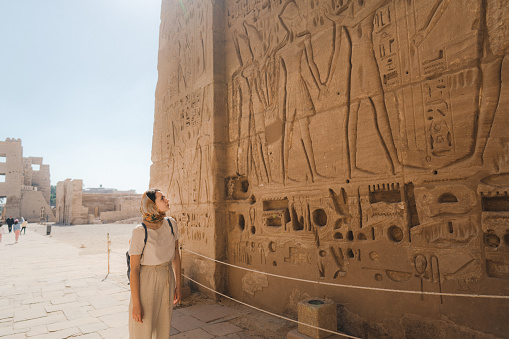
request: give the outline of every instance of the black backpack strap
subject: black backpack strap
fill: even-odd
[[[145,224],[143,222],[142,225],[144,227],[145,235],[144,242],[144,246],[142,250],[142,252],[140,256],[140,259],[143,254],[144,248],[145,248],[148,236],[147,228]]]
[[[171,228],[172,235],[175,236],[172,223],[170,218],[168,217],[166,217],[167,220]]]

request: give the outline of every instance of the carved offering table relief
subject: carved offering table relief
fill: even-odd
[[[427,337],[460,333],[459,337],[507,336],[508,299],[457,297],[450,294],[494,296],[509,296],[509,60],[509,3],[504,0],[275,0],[173,1],[163,0],[151,175],[151,184],[167,191],[186,247],[211,258],[262,272],[312,281],[304,283],[228,267],[219,263],[185,253],[184,270],[199,281],[243,301],[283,314],[295,315],[298,302],[312,296],[325,296],[344,306],[339,316],[346,332],[354,336]],[[364,289],[319,285],[312,282],[368,287]]]

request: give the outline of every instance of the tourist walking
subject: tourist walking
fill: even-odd
[[[12,229],[12,225],[14,224],[14,220],[11,215],[10,217],[6,219],[6,222],[8,226],[8,232],[11,233]]]
[[[26,234],[26,227],[28,223],[29,222],[22,217],[21,220],[22,218],[21,225],[21,232],[19,233],[23,232],[23,234]]]
[[[169,209],[169,201],[159,189],[154,189],[145,192],[142,197],[140,210],[143,218],[142,224],[133,228],[129,251],[130,257],[130,279],[131,297],[129,309],[129,339],[140,339],[153,338],[158,339],[170,337],[170,333],[173,304],[179,303],[181,296],[181,277],[180,273],[181,265],[178,244],[179,234],[176,221],[172,218],[166,218],[166,213]]]
[[[15,242],[17,243],[19,238],[20,230],[21,225],[20,224],[17,218],[16,220],[15,218],[13,228],[15,235]]]

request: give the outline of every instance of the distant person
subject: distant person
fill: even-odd
[[[13,228],[15,235],[15,241],[17,244],[19,237],[21,224],[19,223],[18,219],[15,219],[14,222]]]
[[[8,226],[8,230],[10,234],[12,230],[12,225],[14,224],[14,220],[11,215],[6,221],[6,222]]]
[[[166,213],[169,209],[169,201],[159,189],[152,189],[143,194],[140,208],[143,218],[142,224],[133,228],[129,251],[131,272],[130,277],[131,297],[129,309],[129,338],[133,339],[150,338],[170,338],[170,333],[173,304],[179,303],[181,296],[181,263],[178,248],[178,241],[180,237],[175,219],[166,218]],[[146,228],[147,240],[145,245],[145,226]]]
[[[2,236],[4,233],[3,225],[0,225],[0,244],[2,240]]]
[[[23,234],[26,234],[26,226],[28,225],[28,221],[26,220],[22,217],[21,220],[22,218],[21,225],[21,232],[19,233],[23,232]]]

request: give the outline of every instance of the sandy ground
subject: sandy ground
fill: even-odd
[[[69,244],[76,247],[81,248],[81,254],[96,254],[107,253],[107,235],[110,234],[112,252],[124,255],[128,248],[132,230],[137,224],[92,224],[88,225],[74,225],[70,226],[64,225],[51,225],[51,237],[57,241]],[[46,225],[34,224],[29,224],[28,229],[44,235],[46,234]]]
[[[137,224],[93,224],[89,225],[74,225],[70,226],[58,225],[51,225],[51,237],[58,241],[80,248],[81,255],[90,255],[103,254],[107,253],[107,235],[109,234],[111,242],[112,255],[124,256],[128,248],[132,230]],[[248,337],[239,337],[242,338],[286,338],[286,334],[291,330],[296,328],[296,324],[252,309],[225,298],[220,298],[216,301],[204,295],[194,291],[191,296],[184,300],[181,307],[189,306],[199,304],[208,304],[217,303],[237,309],[239,312],[239,316],[231,322],[247,330]],[[36,224],[29,224],[27,229],[34,232],[44,235],[46,234],[46,225]]]

